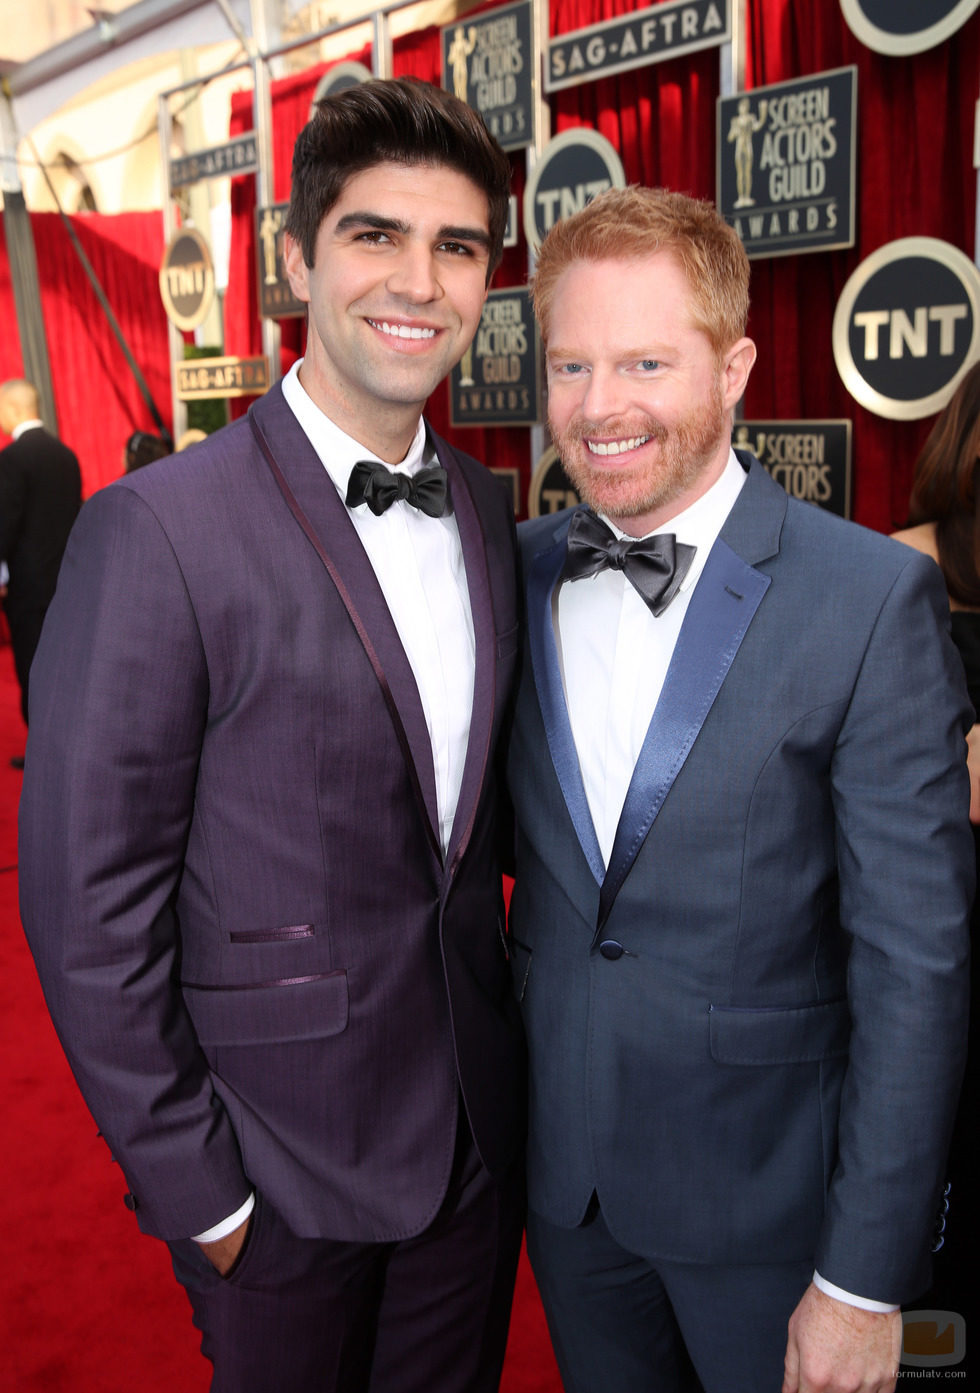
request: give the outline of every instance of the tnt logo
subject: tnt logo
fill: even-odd
[[[951,357],[956,353],[956,327],[958,322],[969,319],[970,307],[966,301],[955,304],[926,306],[916,306],[910,314],[904,309],[860,311],[854,314],[853,321],[856,329],[864,333],[863,355],[865,362],[877,361],[884,336],[889,359],[900,359],[907,353],[916,358],[926,358],[930,351],[930,331],[933,325],[938,326],[937,349],[940,356]]]
[[[575,507],[579,502],[579,496],[566,475],[554,447],[550,445],[542,455],[537,465],[530,485],[528,501],[528,516],[532,518],[557,512],[569,507]]]
[[[525,188],[523,213],[525,234],[530,246],[536,251],[547,233],[558,222],[582,209],[600,193],[611,187],[625,187],[625,175],[621,161],[614,147],[598,133],[582,126],[555,136],[545,149],[530,176]]]
[[[847,282],[836,310],[833,331],[834,354],[840,374],[853,397],[877,414],[899,420],[916,419],[939,411],[952,394],[961,376],[980,355],[980,275],[973,263],[955,247],[931,238],[906,238],[886,245],[862,263]]]
[[[571,187],[544,189],[538,191],[535,202],[535,219],[546,233],[559,221],[567,218],[582,210],[594,198],[612,186],[605,176],[591,181],[580,182]]]
[[[901,1363],[910,1366],[935,1367],[954,1365],[962,1362],[966,1351],[966,1325],[964,1317],[960,1313],[945,1311],[920,1310],[903,1312],[903,1340]]]

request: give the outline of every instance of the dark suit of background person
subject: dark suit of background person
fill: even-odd
[[[658,702],[637,759],[607,864],[599,849],[566,704],[553,609],[556,593],[592,584],[588,579],[560,582],[574,510],[521,525],[527,635],[508,768],[517,826],[516,886],[509,919],[530,1059],[528,1242],[569,1390],[670,1388],[668,1347],[655,1348],[645,1286],[629,1293],[631,1253],[660,1275],[684,1341],[708,1393],[778,1393],[788,1321],[814,1273],[844,1292],[892,1305],[912,1300],[928,1285],[930,1248],[966,1028],[965,924],[973,883],[964,736],[968,715],[937,568],[897,544],[788,497],[750,455],[739,455],[744,482],[695,583]],[[571,1267],[575,1250],[603,1225],[613,1237],[602,1290]],[[662,340],[638,341],[630,324],[628,351],[655,360]],[[645,267],[632,259],[619,269],[636,293]],[[556,326],[556,345],[571,358],[583,347]],[[609,413],[633,411],[623,393],[609,397]],[[632,417],[608,434],[640,435]]]
[[[65,556],[64,580],[38,652],[21,826],[22,914],[49,1004],[77,1079],[127,1180],[140,1228],[169,1241],[222,1393],[323,1390],[488,1390],[497,1388],[523,1220],[524,1042],[510,987],[495,836],[494,753],[517,655],[516,565],[511,505],[488,470],[432,435],[429,441],[447,471],[453,518],[412,516],[422,528],[457,528],[475,639],[474,693],[455,819],[444,845],[430,734],[415,674],[348,507],[278,383],[239,421],[189,450],[125,476],[86,505]],[[425,237],[431,166],[368,168],[351,177],[320,225],[323,239],[353,196],[379,271],[366,296],[379,319],[443,322],[441,285],[424,301],[418,287],[444,275],[442,237]],[[451,97],[407,84],[370,84],[327,103],[367,133],[342,148],[372,154],[391,122],[407,143],[411,113],[421,103],[437,131]],[[386,383],[425,360],[393,360],[371,324],[331,303],[369,364],[382,363],[367,434],[406,408],[385,398]],[[220,1276],[194,1241],[246,1204],[253,1189],[257,1203],[238,1263]],[[293,247],[311,317],[305,367],[325,361],[318,325],[329,298],[317,288],[340,253],[320,241],[315,275]],[[322,427],[340,434],[303,390],[303,368],[291,387]],[[475,328],[489,272],[485,255],[468,315]],[[486,199],[475,172],[460,176],[485,223]],[[321,111],[300,142],[330,141],[330,123]],[[358,402],[368,380],[333,357]]]
[[[20,686],[22,713],[27,722],[29,673],[46,612],[53,596],[66,541],[81,504],[81,479],[77,456],[64,444],[45,429],[38,417],[38,403],[35,389],[25,381],[15,380],[0,384],[0,430],[17,436],[0,453],[0,559],[7,563],[9,578],[5,603],[17,678]]]

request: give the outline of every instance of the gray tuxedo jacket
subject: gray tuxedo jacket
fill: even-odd
[[[513,520],[503,491],[483,467],[437,440],[459,528],[476,636],[476,684],[468,750],[449,854],[441,855],[430,739],[414,678],[378,584],[342,501],[276,386],[244,419],[195,448],[124,478],[86,503],[72,537],[33,670],[30,735],[21,812],[21,912],[53,1018],[85,1097],[127,1178],[141,1227],[166,1239],[196,1235],[236,1210],[254,1185],[300,1235],[381,1242],[420,1232],[440,1207],[452,1162],[458,1107],[464,1105],[483,1161],[499,1175],[519,1151],[524,1127],[522,1030],[509,985],[495,838],[494,753],[518,648]]]
[[[516,975],[531,1055],[530,1205],[556,1225],[575,1226],[595,1189],[608,1226],[622,1243],[652,1258],[730,1264],[813,1259],[825,1278],[854,1293],[900,1302],[924,1287],[965,1037],[967,918],[974,878],[964,738],[970,717],[939,570],[912,550],[790,499],[746,456],[748,478],[698,581],[624,806],[608,869],[603,866],[580,775],[557,660],[550,601],[563,563],[569,512],[522,527],[528,639],[508,768],[517,826],[517,877],[512,909]]]

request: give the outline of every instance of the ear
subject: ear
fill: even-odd
[[[309,302],[310,298],[308,268],[301,248],[296,239],[287,232],[283,237],[283,264],[293,295],[302,302]]]
[[[735,342],[726,352],[723,358],[722,377],[725,410],[732,410],[744,394],[749,377],[757,355],[756,346],[751,339],[744,337]]]

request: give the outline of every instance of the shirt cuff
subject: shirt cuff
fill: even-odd
[[[200,1234],[193,1236],[193,1240],[199,1243],[205,1243],[217,1241],[233,1232],[248,1218],[254,1209],[255,1195],[253,1191],[244,1204],[232,1215]]]
[[[840,1288],[823,1278],[816,1270],[813,1275],[813,1282],[816,1287],[825,1294],[846,1304],[862,1309],[877,1313],[890,1313],[900,1309],[896,1304],[886,1303],[855,1295]]]

